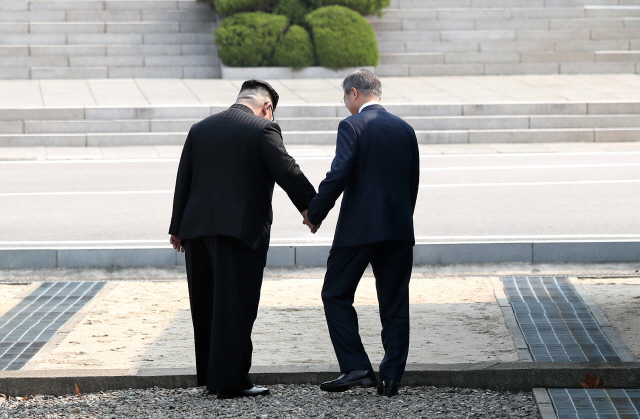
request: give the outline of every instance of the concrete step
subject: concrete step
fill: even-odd
[[[111,22],[97,21],[95,22],[5,22],[0,23],[0,34],[84,34],[107,33],[121,34],[156,33],[195,33],[212,32],[217,26],[216,21],[198,22],[121,22]]]
[[[640,127],[630,128],[538,129],[508,130],[416,130],[418,141],[422,144],[481,143],[521,143],[568,142],[614,142],[637,141],[640,136]],[[170,145],[182,145],[187,133],[137,132],[133,133],[94,133],[62,134],[0,134],[0,146],[7,147],[47,146],[64,146],[68,147],[99,146]],[[306,130],[304,131],[283,131],[284,144],[335,144],[336,130]]]
[[[158,0],[152,1],[148,0],[142,1],[116,0],[76,0],[68,1],[64,0],[42,1],[25,1],[5,0],[0,3],[0,11],[49,11],[56,10],[71,11],[75,10],[79,11],[126,10],[181,10],[204,9],[207,5],[199,4],[191,0]]]
[[[0,68],[7,68],[5,67],[18,68],[94,68],[107,67],[105,68],[145,67],[158,68],[156,67],[195,66],[220,66],[220,61],[217,55],[210,55],[146,56],[139,55],[115,56],[32,56],[3,57],[0,61]]]
[[[376,67],[376,73],[382,76],[438,76],[489,75],[552,74],[640,74],[640,65],[636,62],[629,62],[618,61],[614,62],[575,62],[553,63],[515,63],[493,64],[440,64],[424,65],[384,64]]]
[[[404,116],[405,120],[416,130],[439,131],[482,130],[504,130],[577,129],[592,128],[596,129],[623,128],[640,128],[640,115],[626,114],[624,115],[499,115],[477,116]],[[192,125],[202,119],[200,116],[195,118],[135,119],[91,120],[22,120],[0,121],[0,134],[61,134],[108,133],[112,134],[123,133],[168,133],[173,132],[186,134]],[[278,122],[284,131],[335,131],[343,117],[281,117]]]
[[[210,55],[217,56],[217,48],[212,44],[198,44],[144,45],[103,45],[98,44],[94,45],[6,45],[0,46],[0,57],[53,57],[57,56],[68,57],[132,56],[153,56],[151,57],[169,56]]]
[[[106,78],[221,78],[221,72],[220,66],[176,66],[180,63],[176,63],[172,66],[155,66],[137,67],[133,66],[111,67],[32,67],[0,68],[0,79],[83,79]]]
[[[544,102],[526,103],[518,102],[484,103],[384,103],[385,108],[396,115],[414,120],[420,119],[488,117],[492,118],[525,117],[531,119],[576,118],[572,121],[588,120],[584,118],[605,118],[600,126],[629,124],[623,120],[634,121],[640,114],[640,103],[636,102]],[[229,107],[225,105],[175,105],[130,107],[126,106],[57,107],[7,108],[0,109],[0,122],[5,123],[32,121],[50,121],[56,123],[60,121],[101,121],[108,122],[120,120],[168,121],[188,121],[192,123]],[[338,121],[348,116],[348,112],[341,104],[302,104],[290,105],[285,103],[278,106],[277,119],[287,124],[295,121],[316,120]],[[567,127],[563,123],[557,127]]]
[[[155,21],[178,22],[208,22],[215,21],[215,15],[206,5],[199,5],[202,7],[198,10],[131,10],[109,11],[69,11],[61,10],[39,11],[2,11],[0,14],[0,22],[92,22],[96,21],[127,22],[151,22]],[[150,4],[156,0],[147,0]]]

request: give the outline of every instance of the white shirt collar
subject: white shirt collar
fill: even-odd
[[[381,102],[378,100],[373,100],[375,101],[370,101],[362,105],[359,109],[358,113],[359,113],[365,108],[373,104],[378,104]]]

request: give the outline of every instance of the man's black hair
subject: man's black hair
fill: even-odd
[[[252,79],[244,82],[240,90],[260,88],[266,89],[269,93],[272,99],[273,111],[275,111],[279,99],[279,95],[271,85],[265,81],[256,79]]]

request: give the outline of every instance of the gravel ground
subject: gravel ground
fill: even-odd
[[[4,402],[0,407],[0,419],[25,418],[172,418],[302,418],[455,418],[540,418],[532,393],[515,393],[468,389],[424,387],[402,387],[399,396],[392,398],[379,397],[373,389],[356,389],[343,393],[324,393],[316,386],[304,385],[270,386],[271,395],[254,398],[218,400],[213,396],[203,394],[202,388],[131,390],[95,393],[78,396],[37,396],[24,400],[13,398]]]

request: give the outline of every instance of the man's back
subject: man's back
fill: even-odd
[[[222,235],[235,237],[266,258],[272,217],[271,202],[275,180],[282,184],[285,190],[294,190],[294,205],[306,206],[315,193],[312,187],[282,145],[280,130],[277,124],[255,116],[247,106],[236,104],[227,110],[204,119],[193,126],[186,141],[178,173],[177,184],[182,184],[187,196],[175,196],[174,209],[170,232],[184,239],[196,237]],[[300,190],[305,190],[304,196],[300,195]]]
[[[389,113],[380,105],[370,105],[360,112],[347,118],[340,123],[336,156],[336,160],[346,160],[334,164],[323,185],[321,184],[317,197],[309,210],[322,213],[322,219],[334,204],[330,201],[339,195],[341,181],[332,181],[332,171],[338,177],[343,179],[344,193],[334,240],[334,246],[351,246],[387,240],[395,240],[414,241],[413,224],[413,211],[417,196],[419,176],[419,152],[414,131],[408,124],[398,117]],[[340,165],[347,169],[341,171]]]

